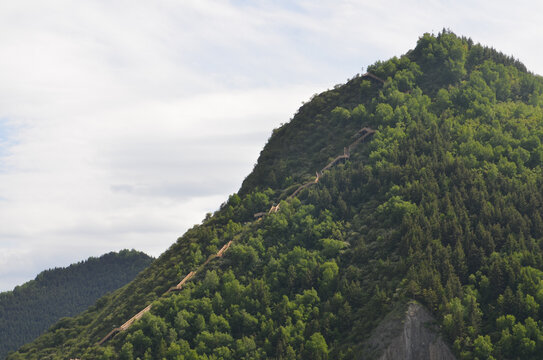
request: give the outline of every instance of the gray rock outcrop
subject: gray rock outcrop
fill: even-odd
[[[415,302],[411,302],[407,304],[407,308],[403,307],[403,311],[396,311],[388,315],[374,331],[371,336],[366,342],[364,346],[365,351],[362,352],[360,359],[399,360],[456,360],[448,346],[442,339],[440,335],[439,330],[432,315],[421,305]]]

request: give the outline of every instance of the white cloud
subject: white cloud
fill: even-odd
[[[422,33],[446,28],[519,57],[533,71],[542,73],[539,21],[542,5],[520,1],[513,6],[503,1],[458,2],[430,0],[422,1],[258,1],[254,2],[209,0],[173,1],[89,1],[85,2],[21,0],[0,2],[0,232],[0,290],[10,288],[46,268],[63,265],[114,250],[135,247],[157,256],[191,225],[200,222],[206,212],[216,210],[229,193],[236,191],[244,177],[249,173],[272,129],[290,118],[303,100],[361,71],[361,67],[408,51]]]

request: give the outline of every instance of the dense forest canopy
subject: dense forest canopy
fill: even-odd
[[[131,281],[136,275],[150,264],[153,259],[145,254],[134,250],[123,250],[117,253],[113,252],[101,256],[97,258],[93,257],[65,268],[56,268],[41,272],[35,279],[15,288],[14,290],[0,293],[0,358],[5,358],[9,351],[15,350],[25,343],[31,341],[45,331],[62,317],[73,316],[83,311],[101,297],[107,293],[115,290]]]
[[[301,107],[290,122],[275,130],[259,157],[259,161],[240,189],[217,212],[189,231],[128,286],[103,298],[81,315],[58,323],[50,331],[8,358],[13,359],[60,359],[68,355],[85,359],[337,359],[368,358],[364,342],[386,314],[399,304],[415,298],[436,316],[444,336],[459,359],[538,359],[543,351],[543,183],[543,78],[529,73],[519,61],[445,30],[437,35],[424,34],[408,54],[371,65],[367,70],[385,83],[360,75],[315,97]],[[318,184],[302,190],[293,200],[285,200],[299,185],[311,180],[314,174],[352,142],[352,137],[362,126],[377,130],[370,142],[359,145],[346,162],[333,167],[320,177]],[[178,292],[161,295],[230,240],[234,243],[223,257],[206,265]],[[100,338],[152,302],[152,310],[100,347],[95,345]],[[253,215],[279,203],[281,209],[255,222]]]

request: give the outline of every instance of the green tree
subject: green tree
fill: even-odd
[[[310,339],[305,343],[305,347],[307,358],[318,360],[324,360],[328,359],[328,346],[324,338],[321,334],[317,332],[311,335]]]

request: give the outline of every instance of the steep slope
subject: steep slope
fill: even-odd
[[[124,250],[117,253],[113,252],[75,264],[65,268],[56,268],[42,272],[35,279],[17,287],[12,291],[0,293],[0,358],[5,358],[7,353],[34,339],[62,317],[73,316],[84,310],[102,296],[108,292],[115,290],[129,282],[142,270],[150,264],[153,259],[145,254],[132,250]]]
[[[436,36],[425,34],[408,54],[369,66],[368,73],[314,97],[299,109],[291,121],[273,132],[256,165],[239,190],[215,214],[190,230],[128,286],[102,299],[81,315],[58,324],[35,342],[20,349],[11,359],[64,358],[68,356],[86,359],[136,359],[248,359],[271,358],[352,359],[365,351],[365,346],[387,313],[415,298],[437,321],[436,327],[459,359],[508,358],[536,359],[543,350],[543,258],[542,183],[543,145],[543,79],[530,73],[516,60],[445,31]],[[363,127],[376,131],[349,151]],[[210,258],[226,244],[231,244],[221,257]],[[192,272],[196,271],[175,291],[167,292]],[[331,163],[324,173],[317,173]]]

